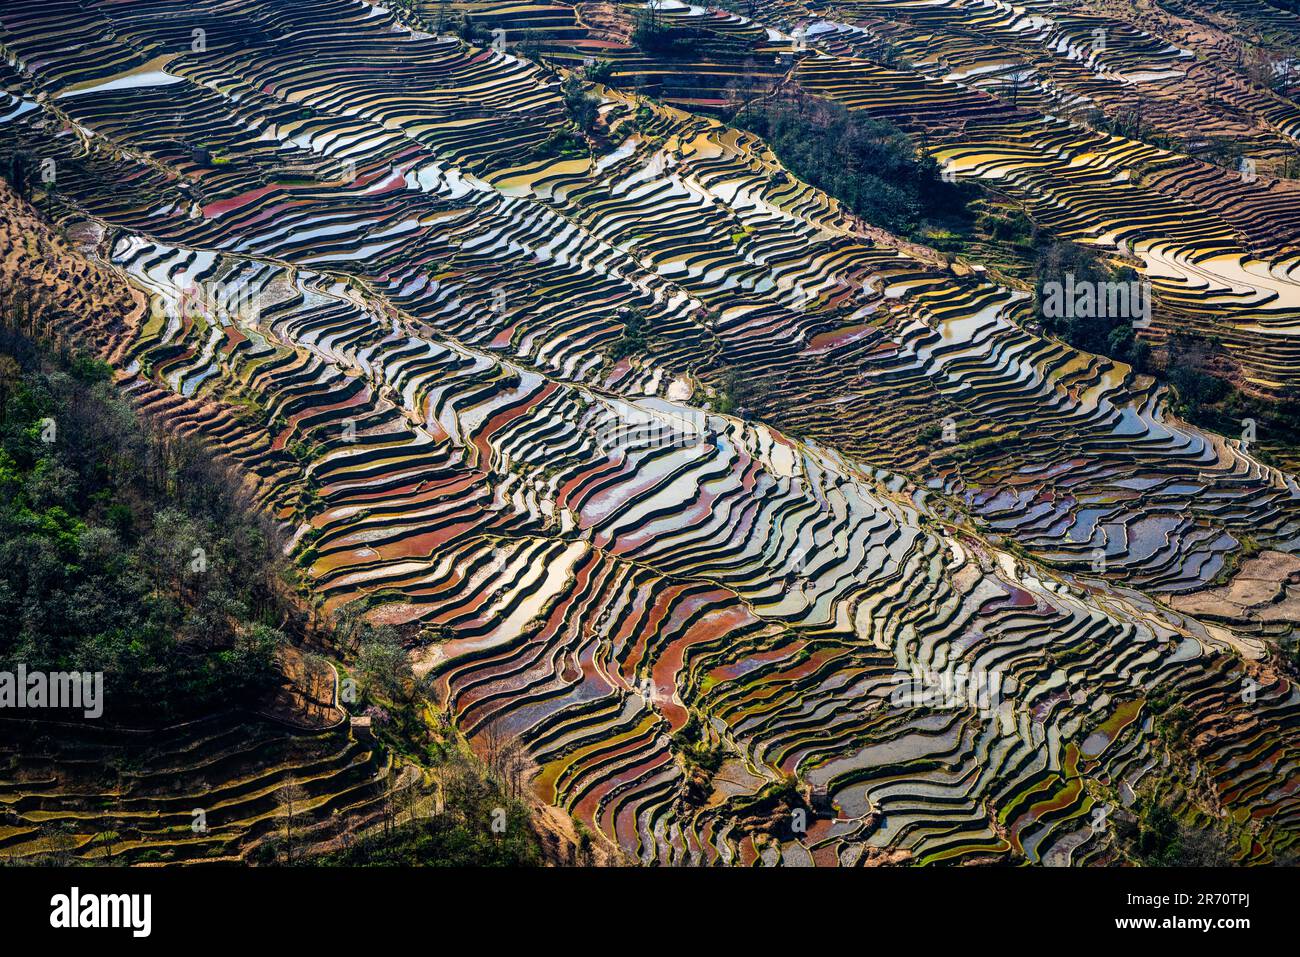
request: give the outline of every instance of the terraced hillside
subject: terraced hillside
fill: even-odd
[[[35,342],[113,353],[109,341],[143,311],[143,299],[111,271],[98,269],[75,252],[6,187],[0,187],[0,234],[8,259],[0,286],[3,448],[2,577],[4,667],[102,667],[106,691],[98,718],[5,711],[0,717],[0,862],[173,863],[283,860],[292,851],[335,847],[376,821],[391,820],[395,802],[415,780],[363,727],[356,735],[339,703],[337,671],[288,644],[274,622],[297,636],[292,603],[260,591],[275,575],[276,544],[246,537],[261,522],[237,507],[216,526],[203,518],[238,501],[229,476],[217,475],[200,449],[137,420],[126,403],[86,382],[83,363],[61,362]],[[60,432],[49,455],[28,468],[21,428],[24,413],[49,412]],[[210,572],[176,589],[167,550],[158,547],[160,524],[189,565],[191,545],[202,544]],[[163,495],[152,477],[170,475],[180,494]],[[23,475],[60,477],[37,494]],[[63,532],[57,549],[42,548],[47,531]],[[142,569],[154,585],[134,576]]]
[[[1294,392],[1300,185],[1267,175],[1296,160],[1295,104],[1257,92],[1225,110],[1221,105],[1246,84],[1209,65],[1124,23],[1095,18],[1073,27],[1074,33],[1097,34],[1098,50],[1079,42],[1047,12],[1006,12],[1002,22],[979,35],[998,37],[1003,30],[1016,38],[1011,46],[962,45],[937,59],[928,32],[910,44],[902,26],[892,39],[904,52],[919,56],[922,44],[932,56],[910,71],[893,70],[879,64],[856,27],[827,23],[819,41],[837,55],[807,59],[798,66],[804,87],[930,136],[934,156],[955,175],[975,178],[1023,204],[1035,221],[1061,235],[1127,258],[1152,280],[1158,301],[1153,337],[1189,331],[1221,340],[1220,348],[1252,389],[1281,394]],[[1184,131],[1194,131],[1202,146],[1222,138],[1240,155],[1240,168],[1225,169],[1158,144],[1197,145]],[[867,3],[853,10],[887,17],[895,8]],[[890,22],[921,31],[923,18],[907,16]],[[957,4],[953,16],[972,17],[983,7]],[[1237,123],[1205,121],[1210,110]],[[1076,121],[1080,115],[1092,118],[1092,128]]]
[[[598,61],[602,77],[619,88],[652,93],[675,105],[715,112],[758,95],[819,94],[912,132],[950,175],[975,181],[1023,207],[1041,227],[1141,269],[1154,283],[1159,309],[1144,339],[1162,345],[1173,334],[1210,343],[1211,368],[1230,377],[1248,392],[1276,397],[1296,395],[1297,258],[1300,254],[1300,122],[1294,52],[1300,33],[1300,18],[1261,2],[1224,7],[1147,2],[1117,5],[1047,2],[1022,5],[955,2],[732,3],[727,10],[666,1],[657,5],[657,21],[691,39],[688,50],[638,46],[632,34],[638,5],[578,4],[563,30],[556,28],[557,7],[421,4],[423,22],[449,21],[458,11],[557,64]]]
[[[301,803],[293,809],[295,837],[304,846],[327,845],[349,831],[380,820],[386,812],[387,766],[368,747],[349,736],[347,725],[308,732],[232,715],[217,715],[198,723],[144,732],[127,741],[119,729],[105,735],[85,726],[34,728],[30,723],[6,722],[3,755],[7,766],[0,795],[8,819],[0,832],[0,854],[7,863],[38,859],[72,863],[210,863],[274,859],[285,826],[284,789],[288,780],[301,790]],[[109,790],[103,788],[102,769],[106,764],[122,769]]]
[[[58,326],[111,358],[132,400],[210,442],[256,486],[259,504],[285,527],[321,614],[352,608],[403,630],[416,666],[466,735],[516,735],[538,765],[534,791],[639,859],[663,863],[1121,862],[1134,859],[1126,829],[1158,802],[1242,863],[1288,860],[1300,838],[1300,695],[1285,650],[1295,647],[1300,560],[1300,484],[1243,445],[1177,421],[1160,381],[1043,335],[1031,320],[1028,292],[916,254],[789,173],[762,142],[708,114],[723,99],[787,81],[925,134],[932,153],[962,175],[989,178],[1057,230],[1139,260],[1165,300],[1213,325],[1234,357],[1269,389],[1290,390],[1300,262],[1294,182],[1243,181],[1178,152],[1071,123],[1053,98],[1106,100],[1118,86],[1162,82],[1188,59],[1135,30],[1116,29],[1110,59],[1084,61],[1070,44],[1093,20],[1053,5],[863,4],[813,12],[793,4],[756,2],[739,14],[670,4],[656,14],[717,36],[699,55],[641,55],[626,35],[627,12],[600,5],[372,4],[351,0],[63,0],[10,3],[0,6],[0,151],[22,158],[31,197],[98,271],[133,288],[137,309],[63,311]],[[1286,152],[1289,100],[1244,101],[1263,165]],[[16,278],[39,272],[42,250],[15,244],[5,267]],[[599,84],[563,71],[597,55],[614,62]],[[480,31],[461,40],[434,19],[468,12]],[[512,30],[540,46],[541,65],[510,50]],[[909,63],[881,64],[873,43],[904,49]],[[1001,88],[1031,51],[1039,73]]]

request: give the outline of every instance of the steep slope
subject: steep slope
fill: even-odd
[[[566,122],[558,77],[523,59],[412,29],[382,7],[342,0],[205,4],[193,28],[165,2],[11,5],[0,17],[8,51],[6,143],[58,171],[40,202],[110,270],[149,296],[150,310],[103,344],[137,403],[209,438],[257,485],[259,500],[288,530],[325,613],[351,605],[407,631],[418,666],[471,737],[493,727],[522,737],[540,767],[536,791],[646,861],[815,862],[1022,860],[1053,863],[1118,861],[1125,853],[1106,817],[1154,790],[1197,827],[1222,819],[1241,861],[1270,861],[1297,841],[1297,687],[1267,660],[1295,623],[1269,607],[1292,600],[1300,485],[1239,447],[1170,419],[1155,382],[1026,329],[1023,293],[930,266],[871,239],[835,201],[789,176],[760,142],[708,118],[600,87],[601,136],[563,156],[547,145]],[[1213,595],[1258,548],[1270,559],[1250,569],[1266,598],[1225,616],[1170,603]],[[645,350],[611,358],[634,325],[646,329]],[[947,417],[956,441],[927,445],[921,431]],[[1276,259],[1267,282],[1292,282],[1286,259]],[[749,399],[724,415],[739,381]]]

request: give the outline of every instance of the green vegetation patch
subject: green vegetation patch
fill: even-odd
[[[944,182],[933,158],[918,152],[907,134],[891,124],[849,111],[842,105],[814,97],[801,97],[795,100],[754,101],[733,116],[732,124],[761,136],[783,164],[801,179],[835,197],[866,221],[918,242],[927,242],[927,233],[945,242],[952,236],[968,233],[973,217],[967,205],[979,189],[968,184]]]
[[[7,623],[0,635],[0,669],[104,672],[105,717],[121,722],[166,722],[254,701],[277,680],[273,654],[284,637],[277,626],[289,615],[278,585],[283,566],[275,529],[245,508],[238,485],[197,441],[171,436],[140,418],[114,390],[107,365],[83,357],[50,355],[17,333],[0,329],[0,617]]]

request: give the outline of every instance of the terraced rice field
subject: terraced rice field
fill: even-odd
[[[1062,3],[757,3],[748,15],[668,3],[664,17],[702,21],[722,38],[697,65],[643,57],[588,4],[450,5],[542,43],[546,64],[430,31],[433,3],[413,14],[358,0],[49,0],[0,6],[0,138],[58,172],[50,208],[94,268],[135,292],[115,317],[66,310],[59,328],[111,358],[135,403],[212,442],[257,488],[259,504],[285,526],[322,614],[352,606],[405,632],[417,668],[471,740],[494,728],[523,739],[539,767],[534,791],[644,863],[1114,862],[1116,833],[1097,821],[1154,787],[1191,822],[1230,821],[1242,863],[1289,856],[1300,839],[1300,691],[1275,657],[1300,622],[1300,484],[1240,444],[1178,422],[1159,381],[1034,332],[1026,293],[909,253],[785,170],[763,143],[709,115],[736,76],[784,80],[914,131],[956,175],[989,180],[1059,232],[1135,260],[1182,323],[1203,323],[1264,392],[1293,391],[1300,320],[1300,190],[1269,175],[1250,183],[1184,154],[1083,127],[1069,110],[1148,87],[1153,101],[1178,98],[1176,82],[1214,83],[1211,65],[1132,26],[1110,23],[1105,52],[1083,53],[1098,16]],[[561,72],[587,55],[612,59],[610,82],[593,86],[606,134],[589,157],[538,150],[565,122]],[[1289,99],[1226,92],[1263,170],[1296,145],[1300,111]],[[907,706],[904,678],[955,673],[1000,676],[1001,702]],[[792,781],[807,826],[755,827],[763,794]],[[355,743],[325,739],[305,764],[339,775],[360,765]],[[726,413],[722,393],[739,379],[762,397]],[[645,349],[614,359],[634,320],[649,331]],[[876,62],[881,36],[909,53],[904,69]],[[257,776],[229,784],[256,821]],[[39,275],[40,250],[15,248],[19,268]],[[723,756],[711,775],[690,757],[703,747]],[[954,441],[926,442],[923,431],[945,420]],[[202,291],[237,290],[236,309]]]
[[[70,863],[103,864],[226,863],[250,860],[283,831],[284,809],[278,796],[288,778],[303,790],[300,806],[293,808],[303,846],[337,840],[344,831],[379,821],[385,812],[387,766],[342,726],[311,733],[290,732],[272,722],[252,721],[233,715],[216,715],[200,722],[123,737],[121,730],[99,733],[91,726],[34,729],[34,725],[6,721],[2,753],[7,768],[0,792],[7,820],[0,830],[0,855],[8,862],[55,858]],[[102,770],[106,764],[120,769],[110,791],[101,790]],[[203,808],[202,830],[196,830],[195,806]]]
[[[853,24],[823,20],[811,40],[830,54],[801,61],[798,77],[808,89],[933,137],[932,154],[953,175],[980,180],[1024,204],[1036,222],[1066,237],[1124,256],[1139,265],[1163,307],[1154,337],[1182,328],[1221,336],[1223,349],[1254,388],[1281,395],[1295,392],[1295,345],[1300,304],[1300,186],[1262,172],[1281,156],[1295,156],[1299,118],[1294,103],[1256,91],[1247,94],[1208,62],[1120,21],[1058,17],[1052,5],[994,9],[975,2],[926,6],[918,14],[906,4],[858,3],[845,8],[864,17],[917,61],[914,70],[894,71],[871,60],[873,33]],[[1244,144],[1244,175],[1127,137],[1095,131],[1077,122],[1079,116],[1105,111],[1143,111],[1150,127],[1237,138]],[[953,31],[951,46],[936,45],[928,30],[934,18]],[[1231,109],[1207,109],[1201,98]],[[977,22],[981,42],[968,37]]]

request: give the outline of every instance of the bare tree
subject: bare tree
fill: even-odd
[[[521,800],[528,783],[537,770],[537,766],[525,744],[517,738],[511,738],[504,747],[501,762],[502,783],[507,795],[514,800]]]
[[[277,792],[276,797],[282,822],[282,834],[284,849],[284,864],[289,865],[295,861],[295,847],[294,843],[298,820],[304,811],[309,794],[291,777],[286,777],[285,781]]]
[[[76,846],[76,841],[72,831],[72,825],[68,822],[60,822],[56,824],[47,824],[41,828],[42,836],[51,862],[56,866],[66,867],[71,865],[73,852]]]
[[[507,742],[506,736],[498,722],[494,721],[485,727],[480,736],[481,750],[490,777],[499,783],[501,781],[502,759]]]
[[[103,859],[105,863],[111,864],[113,860],[114,844],[120,837],[120,833],[113,828],[113,820],[105,815],[102,820],[100,829],[96,835],[96,839],[103,850]]]

